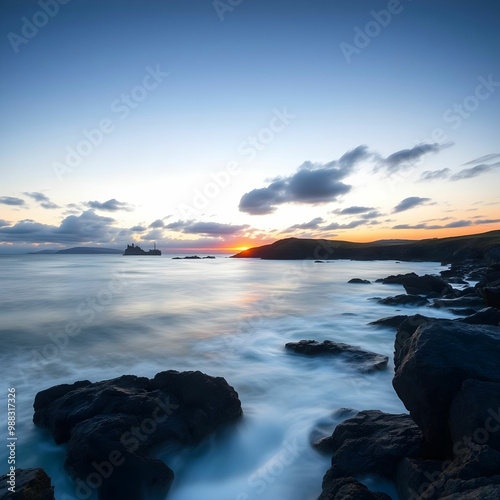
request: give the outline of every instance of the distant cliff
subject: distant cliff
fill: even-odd
[[[474,259],[500,261],[500,230],[475,235],[402,242],[383,241],[367,243],[356,243],[345,241],[289,238],[277,241],[272,244],[248,249],[233,256],[235,258],[252,258],[286,260],[308,259],[321,260],[349,259],[356,260],[372,260],[431,261],[450,263],[468,259]]]

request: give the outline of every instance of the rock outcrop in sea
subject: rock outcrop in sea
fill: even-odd
[[[164,497],[173,479],[173,472],[166,464],[150,455],[149,451],[153,445],[169,442],[191,446],[224,425],[236,422],[242,415],[241,403],[235,390],[222,378],[209,376],[200,372],[179,372],[171,370],[159,373],[152,379],[128,375],[114,379],[94,383],[84,381],[56,386],[37,393],[34,404],[34,424],[48,429],[57,444],[68,443],[65,467],[77,483],[82,495],[89,496],[88,490],[97,489],[100,500],[148,500]]]
[[[384,355],[363,350],[358,347],[343,343],[338,343],[328,340],[326,340],[321,343],[314,340],[302,340],[298,342],[290,342],[285,345],[286,349],[291,350],[299,354],[312,355],[341,356],[349,363],[353,365],[360,371],[364,373],[385,369],[387,367],[388,357]]]

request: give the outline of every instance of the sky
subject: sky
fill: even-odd
[[[420,239],[480,233],[500,228],[500,3],[487,0],[12,0],[0,2],[0,253],[16,253],[81,246],[123,248],[132,241],[147,249],[155,243],[165,252],[231,252],[288,237],[324,238],[363,242],[384,239]]]

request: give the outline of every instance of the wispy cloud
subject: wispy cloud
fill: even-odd
[[[500,161],[492,164],[480,164],[470,168],[464,169],[451,176],[449,180],[456,181],[476,177],[495,168],[500,167]]]
[[[488,162],[496,158],[500,157],[500,154],[488,154],[471,161],[462,164],[462,166],[473,165]]]
[[[319,217],[317,217],[306,223],[296,224],[293,225],[282,231],[280,232],[285,233],[287,233],[292,232],[298,230],[311,230],[318,229],[319,225],[323,223],[324,222],[323,218]]]
[[[374,209],[374,207],[373,207],[352,206],[342,209],[336,209],[331,212],[340,215],[355,215],[375,210]]]
[[[431,153],[437,153],[453,145],[453,143],[442,144],[434,143],[421,143],[409,149],[404,149],[391,154],[386,158],[380,158],[376,170],[383,168],[385,168],[389,174],[393,174],[403,169],[409,168],[415,164],[424,156]]]
[[[2,204],[12,206],[26,206],[25,200],[24,200],[20,198],[7,196],[2,196],[4,197],[0,197],[0,204]]]
[[[250,225],[239,225],[227,224],[212,222],[179,221],[178,221],[176,222],[165,225],[165,229],[168,229],[182,232],[186,234],[198,234],[206,236],[221,237],[221,236],[234,235],[240,233],[245,230],[249,229]]]
[[[31,198],[40,204],[40,206],[46,209],[54,209],[61,208],[57,204],[51,201],[49,197],[44,194],[40,192],[24,192],[23,194]]]
[[[85,205],[92,209],[97,210],[114,212],[117,211],[133,211],[133,207],[127,203],[119,201],[115,199],[111,199],[107,201],[102,203],[97,201],[93,201],[85,202]]]
[[[416,207],[424,204],[431,200],[429,198],[415,197],[408,197],[403,200],[397,205],[393,208],[393,213],[397,213],[409,210]]]
[[[431,171],[426,171],[422,172],[420,177],[417,182],[423,182],[436,180],[441,179],[445,179],[449,177],[452,171],[448,168],[443,168],[443,169]]]
[[[429,230],[442,229],[457,228],[496,223],[500,222],[500,219],[482,219],[480,220],[460,220],[454,221],[444,225],[429,225],[426,223],[421,223],[414,225],[406,224],[402,224],[391,227],[396,230],[403,229],[424,229]]]

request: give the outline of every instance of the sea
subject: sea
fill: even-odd
[[[245,416],[235,425],[219,431],[196,446],[176,450],[161,444],[152,451],[173,470],[176,476],[167,497],[171,500],[314,500],[320,495],[322,479],[332,458],[318,453],[310,443],[329,434],[348,413],[343,408],[401,413],[407,412],[392,387],[395,329],[370,326],[369,322],[392,315],[417,313],[444,318],[456,317],[445,311],[426,307],[393,307],[380,304],[374,298],[404,293],[403,286],[375,283],[376,279],[399,273],[436,274],[445,268],[438,263],[379,261],[364,262],[343,260],[325,262],[234,259],[218,255],[216,259],[174,260],[169,256],[154,257],[110,255],[22,255],[0,257],[0,318],[2,386],[0,406],[3,414],[1,435],[7,436],[7,397],[11,389],[16,390],[15,466],[19,468],[43,467],[52,479],[57,500],[98,498],[92,485],[82,493],[64,470],[65,445],[56,445],[47,431],[33,426],[33,399],[38,392],[54,385],[88,379],[93,382],[130,374],[151,377],[162,370],[199,370],[213,376],[224,377],[238,392]],[[388,369],[364,375],[340,358],[306,357],[285,350],[285,343],[304,339],[329,340],[346,343],[389,356]],[[358,478],[369,487],[397,498],[393,486],[379,477],[366,476]],[[9,448],[0,446],[0,475],[8,471]],[[351,278],[368,279],[372,284],[347,284]]]

